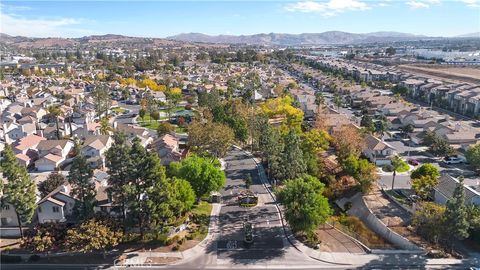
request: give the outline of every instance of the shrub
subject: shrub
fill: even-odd
[[[175,244],[172,248],[172,251],[178,251],[180,247],[178,244],[176,246]]]
[[[393,170],[393,166],[389,164],[388,165],[384,165],[382,168],[383,171],[388,172],[392,172]]]

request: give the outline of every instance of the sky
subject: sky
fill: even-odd
[[[480,31],[480,0],[341,0],[241,1],[222,0],[210,1],[191,0],[187,1],[138,1],[134,0],[124,1],[105,0],[101,1],[26,1],[0,0],[0,33],[33,37],[79,37],[91,35],[116,34],[144,37],[165,37],[182,33],[196,32],[213,35],[225,34],[232,35],[267,33],[316,33],[328,31],[342,31],[356,33],[364,33],[382,31],[392,31],[431,36],[456,36]]]

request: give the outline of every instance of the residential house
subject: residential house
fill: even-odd
[[[390,158],[394,156],[396,152],[394,147],[374,136],[369,133],[365,138],[365,149],[363,150],[363,154],[368,157],[369,160],[376,165],[381,166],[391,164]]]
[[[448,200],[450,200],[453,196],[454,191],[456,187],[459,183],[459,180],[447,174],[443,174],[439,179],[438,183],[434,189],[434,199],[436,203],[442,204],[446,204]],[[464,184],[465,200],[466,205],[480,205],[480,194],[479,190],[480,186],[475,187],[475,188]]]
[[[66,140],[46,140],[40,142],[37,147],[39,154],[39,159],[35,163],[35,168],[39,171],[52,171],[58,168],[66,159],[69,153],[74,145],[72,141]]]

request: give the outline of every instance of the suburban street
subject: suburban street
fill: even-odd
[[[221,191],[222,201],[222,206],[220,211],[218,227],[214,231],[213,239],[206,249],[206,254],[201,254],[195,259],[177,266],[181,268],[189,266],[193,267],[202,265],[207,266],[231,266],[268,265],[297,266],[301,265],[321,267],[331,265],[327,263],[322,263],[310,258],[290,245],[286,239],[277,209],[272,198],[262,183],[257,170],[257,165],[250,155],[243,151],[233,147],[225,158],[227,179],[226,184]],[[259,198],[259,202],[257,206],[249,208],[239,206],[237,200],[238,193],[246,188],[244,180],[249,173],[252,178],[252,184],[250,188]],[[254,242],[249,245],[244,244],[243,223],[247,220],[253,224]]]

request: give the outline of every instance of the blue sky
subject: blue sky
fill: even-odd
[[[37,37],[78,37],[95,34],[119,34],[132,36],[163,37],[180,33],[195,32],[210,34],[249,34],[274,32],[279,33],[309,33],[335,30],[358,33],[381,31],[393,31],[434,36],[452,36],[480,31],[480,0],[408,0],[404,1],[394,0],[322,0],[271,1],[133,1],[18,1],[0,0],[0,32],[12,35],[21,35]]]

